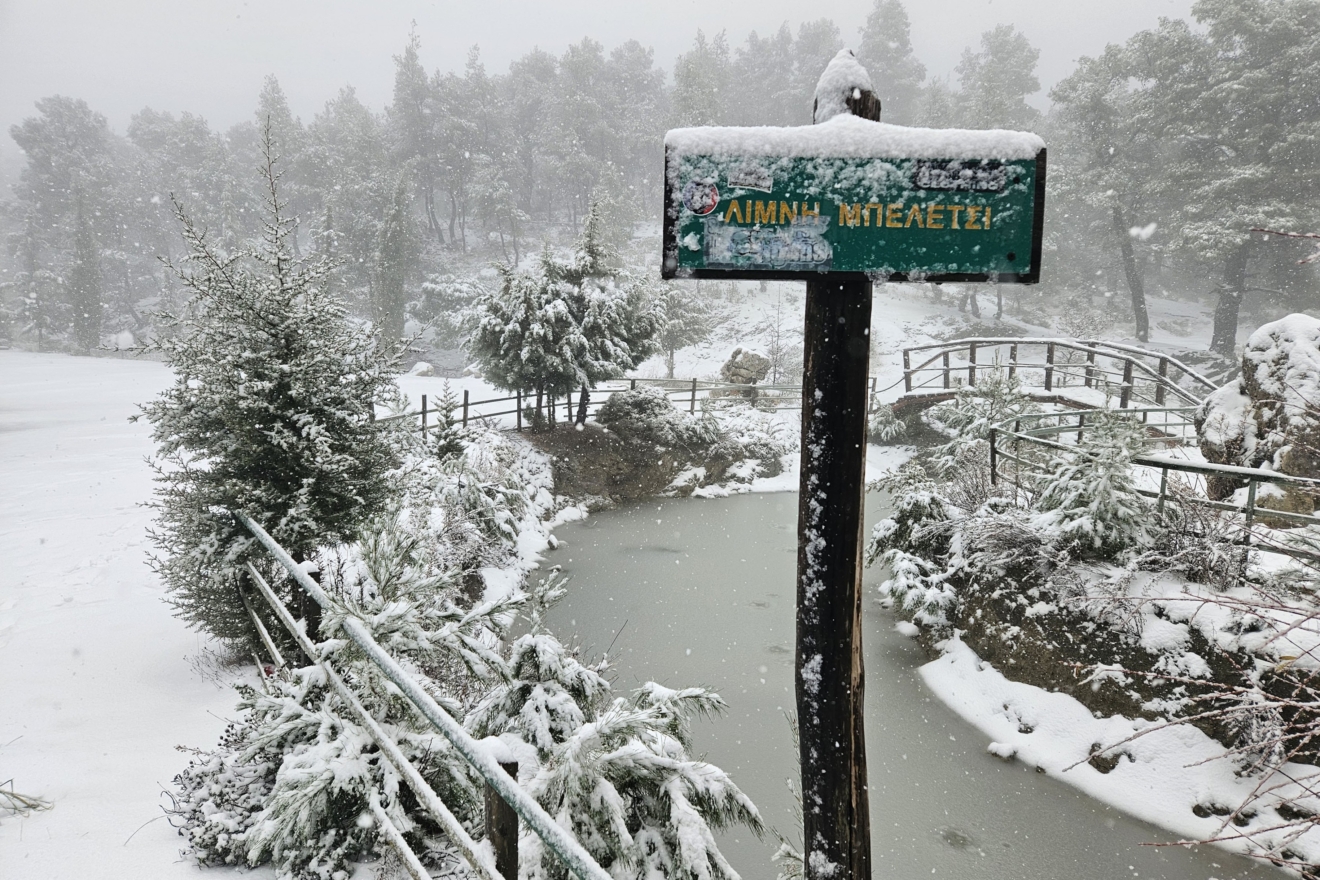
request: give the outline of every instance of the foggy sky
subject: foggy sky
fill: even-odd
[[[400,51],[415,19],[426,69],[461,69],[470,46],[477,44],[489,72],[503,72],[511,60],[536,47],[557,53],[587,35],[610,48],[631,37],[655,49],[657,64],[671,72],[674,58],[689,48],[698,27],[710,35],[724,29],[735,48],[752,29],[767,35],[787,20],[795,30],[802,21],[826,16],[837,22],[847,43],[853,46],[873,0],[665,0],[443,0],[89,0],[0,0],[0,155],[16,152],[8,127],[34,113],[33,101],[55,93],[83,98],[122,134],[131,115],[144,107],[199,113],[219,130],[252,117],[262,80],[269,72],[277,75],[296,113],[306,122],[344,85],[353,84],[364,101],[379,110],[391,99],[394,55]],[[981,32],[1003,22],[1015,24],[1042,51],[1038,73],[1046,89],[1071,70],[1075,60],[1156,24],[1159,17],[1187,17],[1193,0],[907,0],[915,52],[934,76],[948,76],[965,47],[977,44]],[[1045,107],[1044,91],[1032,102]]]

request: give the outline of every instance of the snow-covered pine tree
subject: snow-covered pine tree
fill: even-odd
[[[712,831],[739,823],[761,835],[762,823],[756,807],[721,768],[690,757],[692,720],[724,711],[726,704],[718,695],[703,688],[669,689],[649,681],[627,698],[613,696],[604,663],[585,665],[541,624],[541,611],[563,594],[562,588],[550,582],[531,590],[528,633],[511,643],[508,658],[509,686],[496,688],[465,722],[476,736],[499,736],[519,760],[519,780],[557,821],[577,837],[601,866],[619,880],[682,878],[689,880],[734,880],[738,876],[719,850]],[[535,835],[525,834],[520,842],[520,880],[567,880],[571,875]]]
[[[581,388],[578,422],[585,422],[588,390],[598,382],[622,376],[655,350],[655,338],[660,326],[660,314],[646,288],[617,269],[617,256],[608,245],[599,209],[594,203],[569,261],[557,260],[546,248],[534,273],[519,273],[510,267],[503,268],[500,288],[481,297],[478,306],[480,316],[468,345],[490,383],[509,391],[533,389],[537,394],[537,412],[544,394],[565,395]]]
[[[658,336],[658,344],[665,357],[667,376],[672,379],[675,375],[675,354],[681,348],[695,344],[707,339],[720,319],[719,312],[706,297],[702,297],[694,285],[680,284],[665,284],[659,288],[657,300],[663,311],[663,318]]]
[[[1077,453],[1057,456],[1042,483],[1035,505],[1041,512],[1036,519],[1036,526],[1055,536],[1055,542],[1082,555],[1113,559],[1148,546],[1155,540],[1156,526],[1150,507],[1137,492],[1132,472],[1132,459],[1144,450],[1146,439],[1143,426],[1132,417],[1108,411],[1102,411],[1090,420]]]
[[[268,130],[265,141],[266,217],[262,239],[253,248],[228,254],[214,247],[179,205],[176,210],[190,254],[174,270],[192,299],[181,312],[160,316],[165,330],[153,345],[175,371],[175,384],[140,409],[151,423],[158,450],[154,563],[179,614],[192,625],[231,642],[253,637],[237,592],[244,563],[265,558],[229,511],[241,510],[260,523],[297,559],[306,558],[319,547],[349,540],[385,503],[390,492],[388,474],[399,458],[392,429],[374,422],[373,406],[398,394],[391,377],[397,354],[354,323],[323,283],[331,265],[321,258],[302,263],[291,256],[294,223],[286,214]],[[308,606],[310,624],[319,616]]]

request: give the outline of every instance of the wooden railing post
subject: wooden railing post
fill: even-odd
[[[950,363],[950,356],[949,352],[945,351],[942,356],[943,370],[943,387],[948,390],[951,386]]]
[[[1046,359],[1046,365],[1044,373],[1044,387],[1047,392],[1053,390],[1053,375],[1055,356],[1055,347],[1054,343],[1047,344]]]
[[[1161,381],[1156,384],[1155,399],[1156,406],[1164,406],[1166,388],[1163,380],[1167,380],[1169,365],[1169,361],[1167,357],[1160,357],[1158,371]]]
[[[1011,382],[1015,377],[1017,365],[1018,345],[1015,343],[1010,346],[1008,377]]]
[[[969,386],[975,386],[976,381],[977,357],[977,347],[976,343],[970,343],[968,353],[969,360],[968,371],[968,382]]]
[[[698,380],[694,377],[691,381],[691,392],[689,412],[693,415],[695,412],[695,404],[697,397],[697,392]]]
[[[1161,468],[1161,477],[1157,508],[1157,516],[1162,519],[1164,511],[1166,497],[1168,477],[1168,468]]]
[[[1077,445],[1079,445],[1083,442],[1084,430],[1084,425],[1085,413],[1078,413],[1078,428],[1076,438]]]
[[[910,350],[904,349],[902,354],[903,358],[905,393],[911,393],[913,389],[910,356]]]
[[[496,871],[507,880],[518,880],[518,850],[519,822],[517,814],[490,786],[485,785],[485,821],[487,836],[494,852]],[[500,767],[515,781],[518,777],[518,763],[500,763]]]
[[[1127,408],[1129,405],[1133,383],[1133,361],[1129,356],[1124,362],[1123,385],[1120,394],[1120,408]]]
[[[468,423],[469,411],[469,390],[465,388],[464,392],[462,408],[462,425],[465,429]]]
[[[997,429],[992,427],[989,431],[989,442],[990,482],[992,486],[997,486],[998,482],[997,469]]]
[[[522,432],[523,411],[521,390],[515,391],[516,399],[516,431]]]
[[[1084,383],[1086,387],[1092,387],[1094,379],[1095,352],[1094,347],[1094,341],[1087,344],[1091,347],[1087,354]]]
[[[636,390],[637,382],[636,378],[632,378],[630,381],[630,390]]]
[[[424,439],[427,435],[428,427],[428,396],[424,393],[421,397],[421,433]]]

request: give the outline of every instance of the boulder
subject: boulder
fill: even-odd
[[[1296,476],[1320,479],[1320,320],[1298,313],[1261,326],[1248,339],[1242,357],[1241,377],[1211,394],[1199,407],[1195,419],[1201,451],[1209,462],[1255,468],[1261,467]],[[1309,492],[1281,485],[1275,490],[1257,494],[1260,507],[1307,513],[1315,511],[1315,500]],[[1211,498],[1224,499],[1246,483],[1241,480],[1213,476],[1206,486]]]
[[[752,385],[764,379],[770,370],[771,362],[769,358],[757,352],[748,349],[736,348],[722,367],[720,372],[723,379],[732,384]]]

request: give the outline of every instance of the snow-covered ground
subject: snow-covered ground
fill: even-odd
[[[136,405],[161,391],[171,376],[157,363],[0,351],[0,599],[0,783],[53,802],[51,810],[0,821],[0,877],[12,880],[50,880],[75,877],[120,880],[197,876],[191,862],[180,858],[180,840],[161,812],[162,791],[187,761],[174,747],[214,745],[234,704],[234,691],[202,675],[198,661],[209,644],[172,616],[159,583],[146,564],[151,473],[143,458],[152,451],[147,424],[127,422]]]

